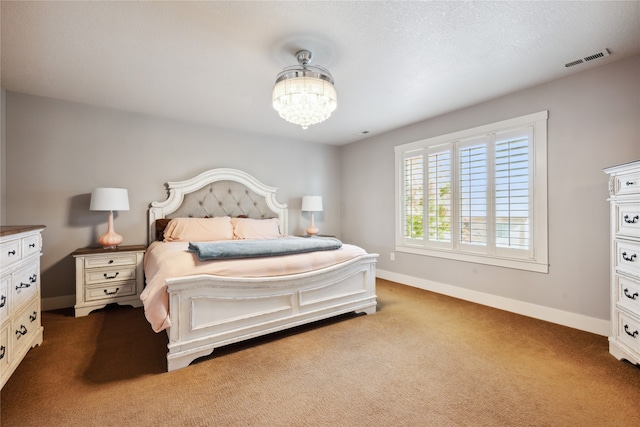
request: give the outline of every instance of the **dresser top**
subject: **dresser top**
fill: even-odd
[[[4,236],[11,235],[34,230],[43,229],[47,227],[44,225],[14,225],[12,226],[0,226],[0,236]]]

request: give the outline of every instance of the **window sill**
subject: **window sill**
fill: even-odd
[[[489,265],[508,268],[549,274],[549,265],[527,260],[520,260],[508,258],[491,257],[487,256],[470,254],[457,253],[405,246],[396,245],[395,250],[397,252],[409,253],[417,255],[428,256],[460,261]]]

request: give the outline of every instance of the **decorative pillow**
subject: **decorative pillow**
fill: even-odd
[[[233,229],[229,216],[224,217],[206,218],[175,218],[170,221],[164,232],[164,242],[190,241],[197,242],[208,241],[229,240],[233,240]]]
[[[269,239],[281,237],[278,218],[262,219],[238,218],[231,218],[231,222],[233,225],[233,233],[235,239]]]

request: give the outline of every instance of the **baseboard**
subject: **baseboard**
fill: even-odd
[[[73,295],[69,295],[57,297],[42,298],[41,303],[41,307],[42,311],[48,311],[74,307],[76,299],[75,294]]]
[[[462,288],[451,285],[418,278],[402,274],[377,269],[376,274],[379,278],[422,289],[503,310],[581,330],[607,337],[610,333],[610,322],[605,320],[595,318],[538,305],[481,292]]]

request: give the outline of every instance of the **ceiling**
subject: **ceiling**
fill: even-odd
[[[7,90],[298,140],[341,145],[640,53],[640,1],[522,2],[449,1],[439,2],[330,1],[264,2],[147,2],[105,1],[71,2],[1,1],[1,85]],[[326,67],[333,74],[338,95],[338,108],[331,118],[306,130],[282,120],[271,106],[271,93],[277,73],[284,67],[296,64],[295,52],[303,48],[313,52],[312,64]],[[568,68],[563,65],[608,48],[609,56]]]

